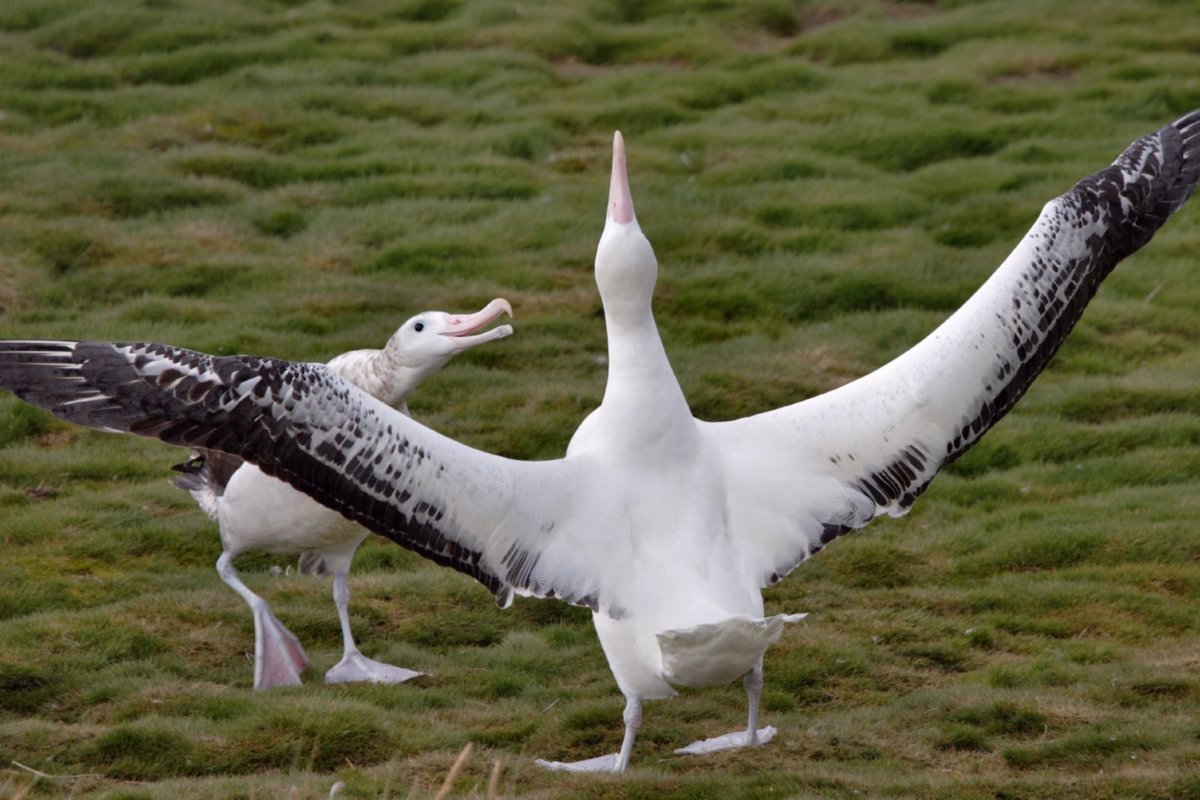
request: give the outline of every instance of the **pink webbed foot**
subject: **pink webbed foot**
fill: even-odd
[[[298,639],[276,619],[271,611],[263,604],[255,613],[256,645],[254,689],[263,690],[279,686],[295,686],[301,684],[301,675],[308,665],[308,659]]]

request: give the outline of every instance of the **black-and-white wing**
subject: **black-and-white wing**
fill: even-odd
[[[438,563],[463,572],[486,586],[503,606],[517,593],[554,597],[595,609],[617,601],[605,596],[606,575],[594,568],[602,543],[568,541],[556,531],[569,530],[573,513],[590,518],[605,511],[577,494],[592,479],[561,461],[521,462],[484,453],[437,434],[344,381],[325,366],[243,356],[216,357],[159,344],[59,341],[0,341],[0,386],[64,419],[90,427],[157,438],[173,444],[228,453],[245,459],[357,522]]]
[[[840,388],[798,404],[735,421],[705,425],[705,432],[720,452],[735,485],[736,507],[731,510],[748,577],[768,586],[834,538],[862,526],[880,514],[903,515],[942,467],[959,457],[1013,406],[1057,351],[1101,283],[1119,261],[1146,244],[1161,225],[1190,197],[1200,176],[1200,110],[1134,142],[1111,166],[1080,181],[1073,189],[1048,203],[1028,234],[992,276],[956,313],[917,345],[879,370]]]

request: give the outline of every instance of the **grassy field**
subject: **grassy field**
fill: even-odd
[[[905,350],[957,307],[1005,256],[1047,200],[1114,158],[1129,141],[1200,105],[1200,6],[1195,2],[617,0],[564,4],[547,1],[6,0],[0,6],[0,336],[150,339],[207,350],[318,359],[381,342],[419,309],[474,310],[496,295],[514,302],[516,335],[459,358],[414,397],[414,415],[476,446],[521,458],[557,457],[604,387],[604,330],[590,265],[604,217],[612,130],[625,132],[639,217],[660,258],[656,318],[696,415],[720,420],[782,405],[839,385]],[[1195,202],[1108,281],[1058,358],[1016,410],[899,521],[884,521],[831,547],[767,594],[769,610],[813,612],[767,654],[763,717],[781,731],[769,747],[702,758],[673,757],[672,749],[744,723],[740,684],[649,704],[629,775],[567,776],[539,771],[532,758],[580,759],[619,747],[621,701],[585,612],[551,601],[520,601],[503,613],[477,585],[377,539],[362,547],[352,577],[352,618],[365,653],[432,674],[403,687],[324,687],[319,676],[340,657],[340,636],[326,581],[297,577],[286,560],[247,556],[238,566],[306,645],[314,664],[304,688],[252,693],[252,618],[214,572],[217,530],[166,478],[183,453],[153,442],[69,428],[5,395],[0,407],[0,797],[322,798],[341,780],[344,798],[432,798],[461,747],[475,745],[456,792],[482,798],[493,760],[501,760],[504,796],[547,798],[1200,798],[1200,203]]]

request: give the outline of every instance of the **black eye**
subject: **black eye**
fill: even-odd
[[[414,329],[417,333],[423,331],[424,327],[424,323],[418,322],[414,325]]]

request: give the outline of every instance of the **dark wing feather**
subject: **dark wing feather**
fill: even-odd
[[[555,513],[571,494],[559,462],[516,462],[477,451],[434,433],[342,380],[325,366],[243,356],[215,357],[164,345],[137,343],[0,341],[0,386],[62,418],[89,427],[137,434],[203,450],[220,451],[251,462],[353,520],[430,559],[473,577],[506,605],[515,589],[595,607],[596,593],[569,547],[554,544]],[[515,551],[538,556],[514,561]]]

